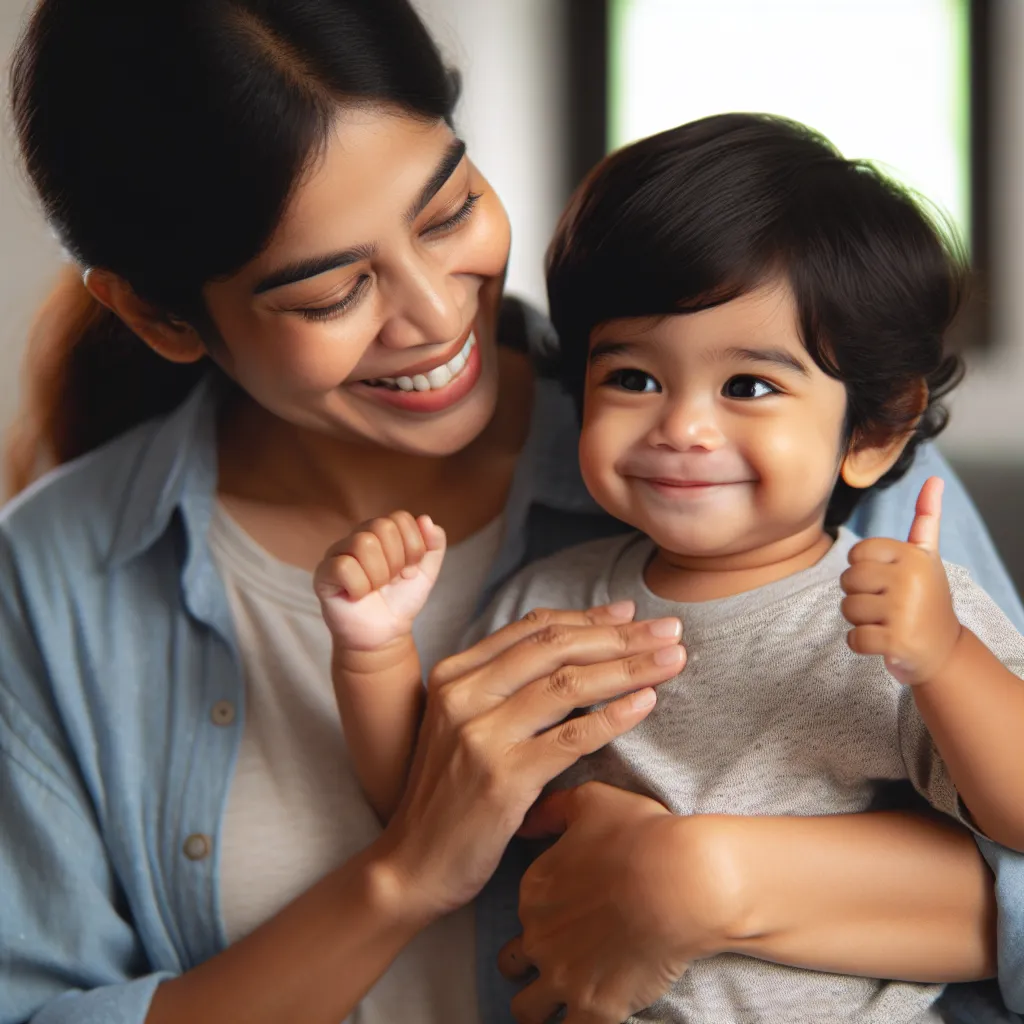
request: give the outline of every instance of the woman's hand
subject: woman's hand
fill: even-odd
[[[494,871],[507,844],[545,784],[577,760],[633,727],[649,713],[656,699],[652,687],[677,675],[685,662],[678,619],[631,623],[634,605],[627,603],[583,612],[535,611],[462,653],[439,663],[430,677],[423,722],[406,791],[380,843],[383,861],[395,883],[395,899],[411,900],[426,920],[450,911],[474,898]],[[571,711],[610,702],[584,715],[567,719]]]
[[[697,830],[704,819],[676,817],[655,800],[600,783],[592,783],[551,795],[530,814],[521,835],[565,834],[530,866],[521,883],[519,913],[524,933],[506,945],[499,958],[499,968],[510,980],[524,977],[534,968],[540,976],[514,998],[511,1009],[519,1024],[543,1024],[564,1005],[568,1024],[616,1024],[659,999],[686,970],[690,961],[718,952],[731,917],[728,859],[719,857]]]

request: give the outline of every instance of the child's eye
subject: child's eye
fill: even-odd
[[[729,379],[723,387],[723,396],[738,399],[750,399],[759,398],[778,393],[777,389],[760,379],[750,375],[738,375]]]
[[[627,391],[641,393],[657,393],[661,391],[660,385],[651,375],[636,369],[626,369],[616,371],[609,376],[608,383]]]

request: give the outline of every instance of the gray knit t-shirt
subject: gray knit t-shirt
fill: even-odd
[[[577,546],[526,568],[503,589],[474,633],[488,634],[536,607],[584,608],[626,598],[637,602],[637,619],[680,616],[689,660],[681,674],[659,687],[657,707],[640,725],[558,777],[559,788],[597,779],[654,797],[678,814],[813,815],[864,811],[885,781],[907,779],[936,808],[971,826],[952,782],[919,715],[911,692],[888,675],[881,658],[855,655],[845,643],[849,625],[841,616],[839,579],[856,536],[843,529],[828,553],[813,567],[753,591],[702,603],[675,603],[658,597],[646,587],[642,574],[655,549],[650,539],[636,533]],[[913,1024],[942,1020],[932,1007],[943,986],[886,981],[807,971],[729,953],[694,962],[665,998],[631,1020],[686,1024]],[[1024,640],[962,567],[946,564],[956,614],[1015,674],[1024,675]]]

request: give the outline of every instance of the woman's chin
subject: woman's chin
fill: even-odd
[[[419,421],[392,424],[380,432],[378,443],[383,447],[413,455],[428,457],[443,457],[452,455],[466,448],[481,435],[493,418],[497,403],[497,380],[485,374],[474,389],[456,408],[422,417]]]

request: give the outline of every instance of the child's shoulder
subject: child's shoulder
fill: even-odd
[[[561,550],[522,569],[501,588],[484,615],[482,630],[473,630],[481,636],[494,631],[537,608],[581,609],[609,602],[608,582],[611,571],[625,552],[638,544],[650,545],[650,541],[640,533],[630,532],[592,541]]]
[[[970,571],[962,565],[944,561],[944,566],[956,615],[961,624],[968,628],[992,650],[1002,662],[1019,675],[1024,675],[1024,639],[1013,624],[984,588],[974,580]]]

